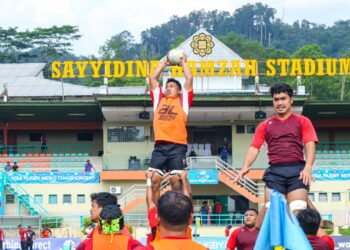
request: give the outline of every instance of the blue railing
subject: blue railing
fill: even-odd
[[[211,214],[207,215],[201,214],[194,214],[194,224],[198,224],[202,226],[224,226],[229,225],[238,226],[243,225],[244,219],[244,214],[232,214]],[[69,216],[60,216],[44,217],[43,221],[50,223],[50,227],[55,228],[64,227],[68,227],[76,229],[81,229],[84,225],[84,218],[89,218],[89,215],[71,215]],[[148,227],[148,221],[147,214],[125,214],[124,217],[126,223],[134,227]],[[322,219],[332,221],[332,214],[322,214]]]
[[[45,216],[49,214],[47,210],[40,204],[36,202],[35,201],[33,197],[19,184],[13,179],[11,177],[11,181],[9,180],[10,178],[7,173],[3,173],[5,182],[5,187],[12,193],[13,193],[20,203],[21,203],[29,210],[32,215],[36,215]]]

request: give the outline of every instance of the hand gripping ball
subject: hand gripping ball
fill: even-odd
[[[168,61],[173,65],[179,65],[182,60],[184,56],[184,51],[181,49],[172,49],[174,50],[170,50],[168,54]]]

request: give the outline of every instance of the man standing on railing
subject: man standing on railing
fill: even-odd
[[[155,197],[155,201],[158,201],[159,197],[158,191],[160,187],[160,183],[166,172],[170,172],[171,177],[170,180],[172,186],[172,190],[177,191],[181,191],[181,182],[178,174],[186,169],[187,136],[187,132],[186,128],[188,112],[192,104],[193,94],[193,77],[187,65],[187,57],[184,53],[180,66],[182,66],[186,80],[183,88],[179,81],[173,78],[169,78],[166,83],[165,94],[163,94],[161,87],[158,81],[160,75],[166,67],[171,65],[167,55],[159,65],[150,78],[150,87],[154,113],[153,124],[155,139],[155,145],[150,164],[150,170],[154,171],[158,174],[154,174],[152,178],[152,187]],[[186,185],[190,186],[187,180]]]
[[[307,209],[308,192],[312,179],[312,168],[315,158],[315,145],[318,141],[315,130],[310,120],[304,116],[292,113],[293,95],[293,90],[288,84],[278,84],[270,88],[270,92],[273,99],[273,106],[275,111],[275,115],[260,123],[257,129],[252,143],[247,152],[242,169],[236,177],[234,181],[236,182],[249,172],[252,165],[256,159],[263,144],[266,141],[268,147],[269,165],[263,176],[263,180],[266,184],[265,193],[265,199],[266,207],[269,207],[270,191],[273,189],[285,195],[292,210],[296,210]],[[304,146],[306,159],[304,159]]]

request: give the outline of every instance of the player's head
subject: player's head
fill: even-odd
[[[182,88],[182,87],[179,81],[173,78],[169,78],[166,83],[165,94],[167,97],[176,98],[181,94]]]
[[[101,212],[104,207],[108,205],[117,205],[117,198],[113,194],[106,192],[98,192],[100,193],[95,193],[91,194],[91,204],[90,215],[91,219],[93,222],[97,222],[99,218]]]
[[[258,215],[258,211],[256,209],[252,208],[248,208],[245,213],[244,216],[244,224],[247,228],[251,228],[255,227],[255,223]]]
[[[301,210],[297,215],[298,220],[301,227],[307,236],[308,235],[316,235],[318,230],[320,226],[321,218],[320,214],[316,211],[312,209],[304,209],[306,210]]]
[[[180,193],[172,191],[168,191],[163,195],[159,198],[157,209],[158,213],[158,217],[160,225],[169,231],[173,231],[180,232],[186,231],[188,226],[192,223],[193,217],[191,212],[192,210],[192,203],[189,197]]]
[[[123,229],[124,225],[124,221],[123,214],[119,206],[117,205],[106,205],[102,210],[99,217],[99,222],[103,233],[106,234],[110,234],[117,233]]]
[[[293,89],[287,84],[276,84],[270,88],[270,93],[273,99],[273,105],[276,113],[282,115],[290,111],[291,110],[291,106],[293,102]]]

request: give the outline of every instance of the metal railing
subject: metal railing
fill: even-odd
[[[213,169],[214,168],[218,170],[222,170],[224,174],[228,176],[229,178],[233,179],[238,175],[239,171],[231,165],[227,163],[218,157],[214,156],[210,156],[206,157],[204,156],[202,157],[192,157],[188,158],[188,164],[190,169],[198,169],[209,168]],[[239,184],[253,194],[259,197],[261,194],[261,188],[258,184],[258,183],[246,177],[245,177],[238,181],[238,185]]]
[[[322,152],[320,153],[331,153],[329,154],[336,153],[350,153],[350,142],[345,141],[343,142],[319,142],[316,146],[316,150]],[[321,151],[326,151],[324,152]],[[338,151],[340,152],[335,152]]]
[[[6,154],[21,157],[21,154],[35,154],[46,153],[44,154],[51,153],[49,154],[58,153],[56,154],[63,153],[76,153],[76,154],[80,153],[84,154],[85,153],[91,155],[92,151],[92,146],[89,144],[50,144],[50,143],[45,146],[43,146],[39,143],[31,144],[8,145],[0,145],[0,154]]]
[[[150,154],[138,154],[134,153],[136,154],[127,154],[113,155],[109,155],[105,154],[102,159],[103,161],[103,170],[144,170],[148,168],[149,166],[150,158]]]
[[[194,213],[194,224],[198,223],[202,226],[223,226],[230,225],[239,226],[244,223],[244,214],[240,213],[216,214],[206,214]],[[51,228],[57,228],[68,227],[74,229],[81,229],[84,225],[84,218],[88,218],[91,216],[87,215],[54,216],[52,217],[45,217],[42,219],[42,223],[49,223]],[[138,214],[124,214],[124,218],[126,223],[134,227],[148,227],[148,218],[147,214],[140,213]],[[330,214],[321,214],[322,219],[326,219],[332,221],[334,215]],[[17,228],[18,223],[13,227]]]
[[[5,187],[12,193],[13,193],[20,203],[21,203],[30,211],[32,215],[36,215],[45,216],[49,215],[48,211],[40,204],[36,202],[34,198],[19,184],[6,173],[3,173],[5,181]]]

